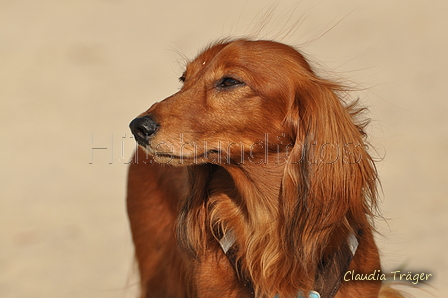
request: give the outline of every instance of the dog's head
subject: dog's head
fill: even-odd
[[[289,112],[293,108],[297,108],[295,101],[298,94],[296,89],[305,87],[305,83],[313,74],[309,65],[300,53],[287,45],[270,41],[235,40],[216,43],[205,50],[188,64],[180,80],[184,83],[180,91],[160,102],[156,103],[149,109],[131,122],[130,127],[137,141],[158,162],[176,165],[198,163],[224,163],[263,162],[267,152],[283,153],[290,150],[296,138],[287,125]]]

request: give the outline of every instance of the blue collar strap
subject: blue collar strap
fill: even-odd
[[[308,297],[311,298],[321,298],[320,294],[319,293],[315,291],[312,291],[310,292]],[[297,296],[297,298],[305,298],[300,292]],[[273,297],[276,298],[278,298],[278,296]]]

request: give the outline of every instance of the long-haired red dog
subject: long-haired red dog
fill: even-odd
[[[364,129],[366,122],[359,122],[357,118],[361,110],[341,100],[342,86],[318,77],[303,56],[292,47],[272,41],[236,39],[217,42],[205,50],[187,66],[181,78],[183,85],[179,92],[156,104],[130,123],[130,127],[140,147],[129,170],[127,205],[141,281],[141,297],[264,297],[269,298],[304,297],[340,298],[401,297],[398,293],[382,285],[380,281],[344,281],[345,273],[370,274],[380,269],[379,253],[373,238],[372,218],[376,203],[377,174],[372,159],[367,152]]]

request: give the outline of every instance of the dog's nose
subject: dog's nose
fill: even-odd
[[[139,117],[134,119],[129,125],[132,132],[138,144],[145,147],[149,144],[149,139],[154,135],[157,130],[159,126],[160,125],[156,122],[149,116],[142,116],[144,117]]]

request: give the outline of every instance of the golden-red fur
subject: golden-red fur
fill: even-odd
[[[376,204],[377,175],[373,162],[366,149],[364,127],[367,122],[357,122],[360,110],[342,101],[343,88],[335,83],[318,77],[303,56],[292,47],[276,42],[239,39],[219,41],[206,49],[188,65],[182,77],[183,86],[179,92],[154,105],[139,117],[151,116],[157,126],[144,149],[140,147],[134,162],[129,168],[128,210],[141,280],[142,297],[296,297],[299,292],[306,293],[325,281],[319,279],[318,266],[322,261],[336,259],[340,247],[351,233],[362,230],[358,249],[348,269],[360,273],[370,273],[380,269],[379,254],[373,238],[371,220]],[[381,281],[342,283],[335,297],[379,297]],[[232,231],[236,238],[236,268],[220,248],[218,241],[226,231]],[[249,280],[252,288],[244,285]]]

